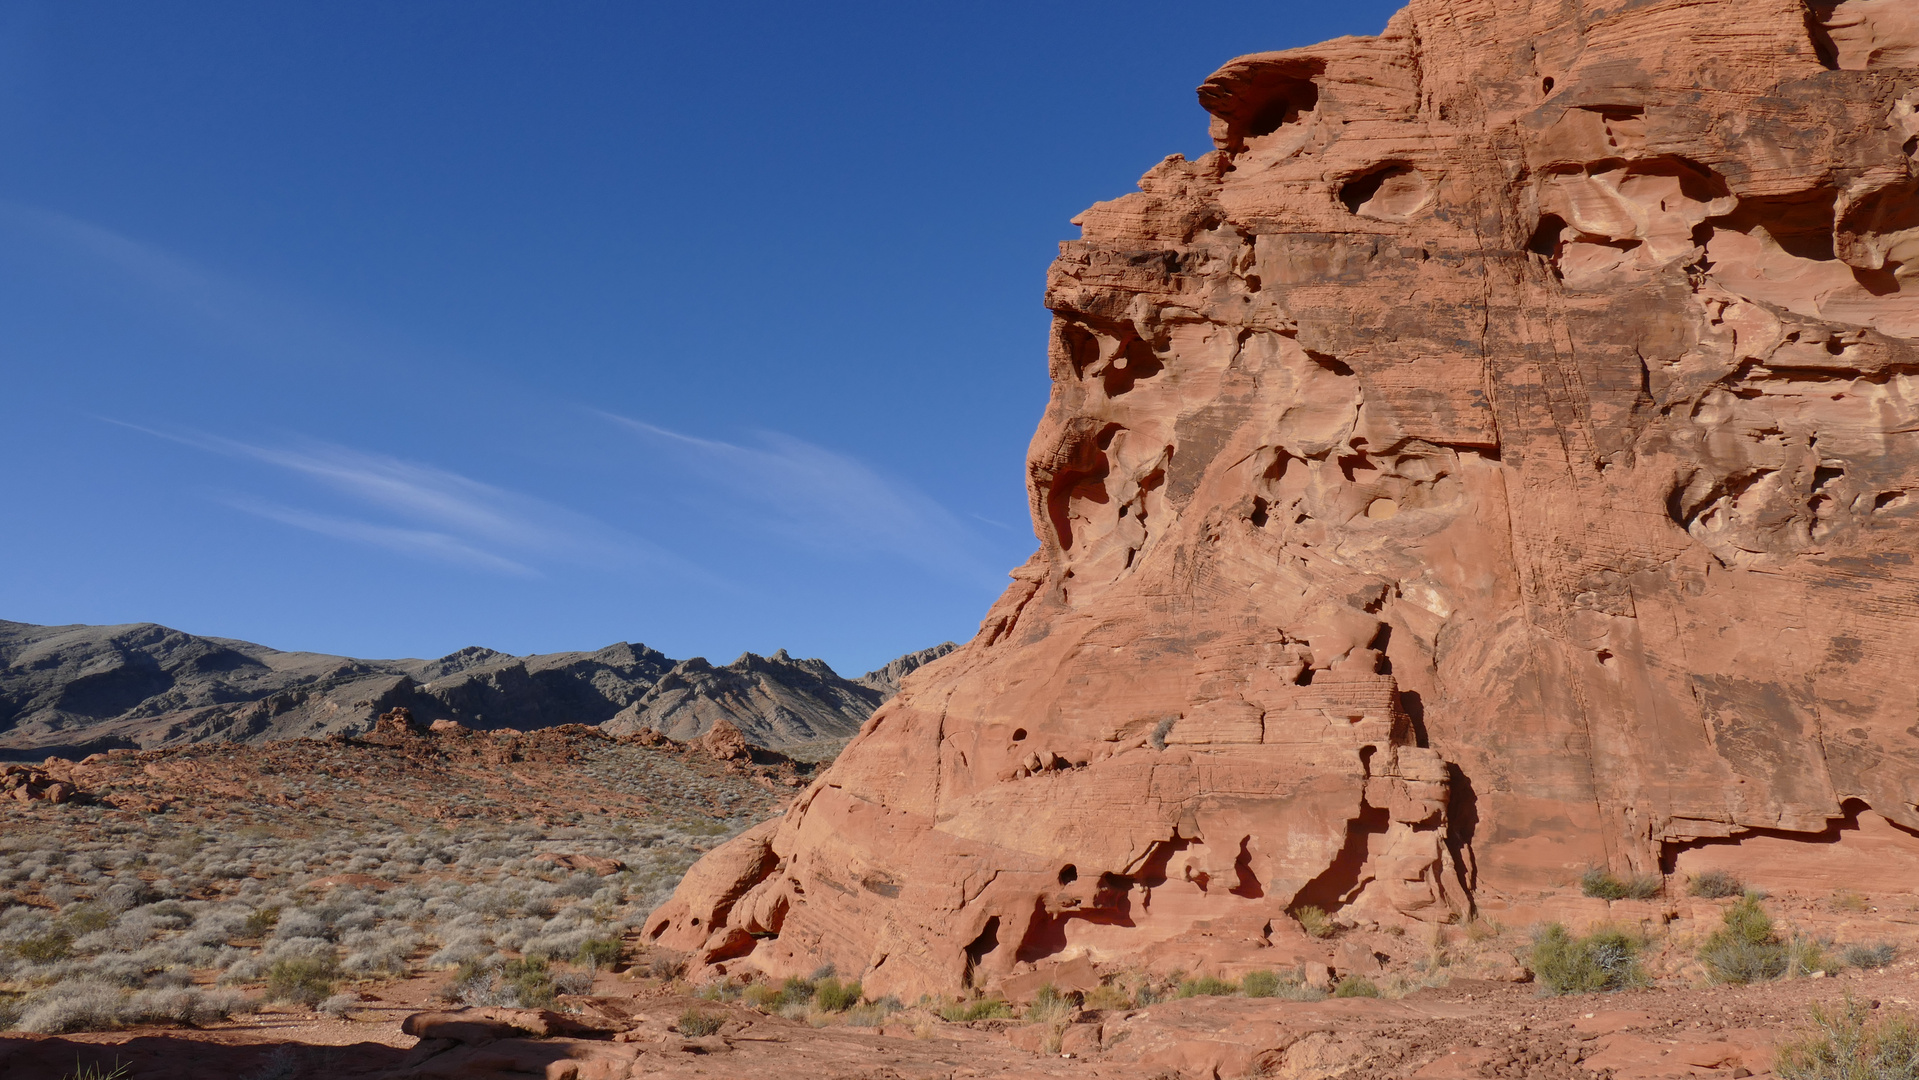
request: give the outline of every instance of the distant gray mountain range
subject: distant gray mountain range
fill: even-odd
[[[779,750],[816,740],[850,737],[877,706],[892,696],[905,674],[954,650],[950,642],[899,658],[859,679],[844,679],[822,660],[748,654],[721,668],[699,658],[676,661],[644,645],[619,643],[597,651],[517,656],[472,646],[436,660],[367,660],[313,653],[283,652],[243,641],[196,636],[154,624],[42,626],[0,620],[0,758],[70,757],[120,747],[149,748],[212,740],[250,742],[367,731],[381,712],[404,705],[420,720],[451,719],[477,729],[534,729],[569,723],[600,725],[614,735],[652,728],[679,740],[697,737],[723,716],[759,745]]]

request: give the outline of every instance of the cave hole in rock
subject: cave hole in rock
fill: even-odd
[[[1567,222],[1555,214],[1546,214],[1541,217],[1526,244],[1527,251],[1550,258],[1559,255],[1562,238],[1568,227]]]
[[[1873,810],[1869,803],[1857,798],[1848,798],[1839,805],[1840,817],[1829,820],[1826,828],[1818,832],[1802,832],[1765,828],[1752,828],[1743,830],[1730,837],[1703,837],[1685,841],[1663,843],[1659,862],[1661,873],[1670,875],[1676,872],[1678,857],[1683,851],[1712,848],[1736,847],[1746,839],[1767,837],[1814,845],[1832,845],[1842,842],[1846,834],[1860,831],[1860,814]],[[1886,824],[1902,833],[1919,838],[1919,832],[1881,815]]]
[[[1548,76],[1542,79],[1541,86],[1542,94],[1549,95],[1552,93],[1556,84],[1554,77]]]
[[[1288,123],[1296,122],[1304,115],[1313,112],[1318,103],[1319,89],[1316,83],[1310,79],[1289,79],[1276,83],[1273,96],[1260,107],[1247,122],[1246,133],[1248,137],[1260,137],[1272,134]]]
[[[1294,679],[1294,684],[1303,686],[1312,684],[1314,676],[1314,670],[1309,664],[1301,669]]]
[[[1256,496],[1253,500],[1253,508],[1247,519],[1256,527],[1263,528],[1269,523],[1269,506],[1265,499]]]
[[[1845,473],[1843,468],[1824,465],[1815,467],[1812,490],[1818,492],[1828,484],[1843,477]]]
[[[1308,905],[1332,913],[1354,900],[1362,886],[1373,837],[1386,832],[1391,825],[1389,811],[1362,803],[1359,814],[1348,822],[1345,840],[1339,853],[1328,867],[1302,887],[1289,909],[1295,912]]]
[[[1017,742],[1024,741],[1028,736],[1027,730],[1023,728],[1016,728],[1012,734],[1012,741]]]
[[[964,985],[971,986],[973,981],[973,973],[984,958],[999,947],[998,932],[1001,920],[997,914],[988,918],[979,934],[965,947],[966,967],[963,979]]]
[[[1078,877],[1078,872],[1074,864],[1066,864],[1058,871],[1057,878],[1059,884],[1064,885],[1070,884],[1076,881]]]
[[[1164,369],[1164,365],[1147,342],[1134,337],[1102,372],[1103,387],[1108,397],[1117,397],[1130,392],[1139,381],[1153,377]]]
[[[1339,376],[1350,377],[1355,374],[1354,370],[1346,363],[1331,355],[1306,349],[1305,353],[1309,359],[1322,368]]]
[[[1400,219],[1412,214],[1425,205],[1429,198],[1430,186],[1423,174],[1409,164],[1394,161],[1345,181],[1339,188],[1339,199],[1349,212],[1356,215],[1384,219]]]
[[[1044,898],[1036,899],[1032,916],[1014,954],[1014,962],[1035,962],[1064,951],[1069,944],[1067,933],[1069,924],[1075,920],[1087,923],[1131,927],[1136,925],[1130,914],[1129,879],[1123,879],[1129,888],[1101,891],[1093,907],[1055,913],[1047,911]]]
[[[1400,712],[1406,717],[1415,746],[1421,748],[1429,748],[1422,694],[1416,690],[1400,690],[1395,692],[1395,700]]]
[[[1615,655],[1609,650],[1603,648],[1596,651],[1595,656],[1597,662],[1604,666],[1609,666]]]
[[[1874,499],[1873,510],[1879,512],[1895,509],[1905,506],[1909,500],[1905,491],[1889,491],[1878,494]]]
[[[1821,186],[1807,191],[1779,196],[1743,196],[1730,214],[1708,219],[1703,225],[1746,233],[1762,228],[1782,250],[1797,257],[1819,261],[1831,261],[1837,258],[1834,242],[1835,206],[1838,190],[1835,186]]]

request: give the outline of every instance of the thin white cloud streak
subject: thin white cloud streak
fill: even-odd
[[[691,436],[616,414],[593,410],[599,415],[643,437],[686,470],[723,494],[721,512],[734,515],[747,527],[772,532],[781,539],[840,554],[881,554],[956,577],[975,578],[996,588],[1004,573],[986,562],[978,536],[954,514],[910,485],[886,477],[857,459],[781,433],[759,432],[763,447],[756,448]]]
[[[160,314],[218,332],[254,356],[283,360],[324,361],[337,368],[340,357],[369,353],[369,341],[349,341],[315,313],[255,287],[232,280],[167,251],[92,222],[33,205],[0,199],[0,223],[19,236],[37,239],[42,247],[72,260],[95,279],[91,284],[120,303],[146,301]]]
[[[382,510],[418,528],[358,520],[250,499],[220,499],[234,508],[308,531],[447,563],[519,576],[539,574],[528,562],[557,561],[613,571],[647,565],[712,585],[725,584],[671,555],[585,515],[441,468],[312,440],[295,447],[270,447],[202,433],[174,433],[103,417],[106,422],[200,450],[269,465],[317,483],[355,501]]]
[[[518,577],[539,577],[538,572],[520,563],[471,546],[445,533],[401,528],[318,514],[272,504],[237,498],[219,500],[231,508],[286,525],[342,540],[386,549],[404,555]]]

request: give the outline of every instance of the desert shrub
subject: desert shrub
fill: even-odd
[[[1845,947],[1841,954],[1841,959],[1846,966],[1862,969],[1874,969],[1883,967],[1891,963],[1897,956],[1897,947],[1890,943],[1881,942],[1874,944],[1856,943]]]
[[[283,911],[271,933],[273,940],[280,941],[301,938],[328,940],[334,938],[334,930],[320,913],[305,909]]]
[[[1087,994],[1084,1001],[1084,1007],[1090,1010],[1118,1010],[1133,1008],[1133,998],[1116,982],[1104,982]]]
[[[192,988],[176,987],[138,991],[127,998],[120,1018],[122,1023],[167,1023],[196,1026],[226,1018],[239,1008],[244,999],[240,995],[229,992],[206,993]]]
[[[564,995],[576,995],[589,993],[597,974],[597,969],[590,965],[584,968],[551,972],[550,976],[556,993]]]
[[[843,1012],[859,1002],[862,992],[861,984],[857,982],[843,982],[836,978],[829,977],[821,980],[814,986],[813,1003],[822,1011],[833,1013]]]
[[[1868,1007],[1854,1000],[1848,992],[1843,1004],[1836,1012],[1816,1003],[1811,1007],[1812,1031],[1779,1047],[1774,1073],[1783,1080],[1919,1080],[1919,1025],[1901,1014],[1874,1021]]]
[[[1335,988],[1332,996],[1339,998],[1367,997],[1372,998],[1380,997],[1381,993],[1377,985],[1362,977],[1349,975],[1341,979]]]
[[[1184,981],[1180,984],[1177,996],[1181,998],[1190,998],[1200,996],[1230,996],[1238,993],[1239,987],[1234,983],[1211,977],[1202,977]]]
[[[318,1011],[323,1014],[336,1019],[345,1019],[349,1014],[352,1007],[358,1004],[360,999],[357,993],[346,992],[331,995],[319,1004]]]
[[[1302,929],[1309,937],[1320,939],[1331,937],[1336,930],[1330,917],[1323,909],[1308,905],[1300,908],[1292,913]]]
[[[1011,1008],[1005,1001],[994,998],[985,998],[971,1001],[961,1001],[942,1007],[940,1011],[942,1018],[950,1022],[968,1022],[987,1019],[1000,1019],[1011,1018],[1013,1014]]]
[[[1866,898],[1858,893],[1850,890],[1839,890],[1831,900],[1831,906],[1836,911],[1852,913],[1862,913],[1868,910],[1870,905]]]
[[[1724,912],[1722,925],[1706,938],[1697,955],[1709,974],[1716,982],[1742,984],[1779,978],[1787,973],[1789,966],[1787,945],[1779,940],[1772,919],[1765,912],[1756,895],[1748,893]]]
[[[1531,966],[1543,992],[1554,995],[1610,991],[1643,984],[1645,980],[1637,961],[1639,941],[1616,928],[1600,927],[1581,937],[1572,936],[1562,924],[1552,922],[1535,933],[1531,951]]]
[[[599,967],[612,967],[620,960],[623,942],[618,938],[590,938],[580,945],[574,956],[576,963],[589,964]]]
[[[1247,974],[1242,980],[1242,990],[1247,997],[1258,998],[1270,998],[1278,996],[1280,980],[1276,973],[1271,971],[1255,971]]]
[[[1744,883],[1731,873],[1721,870],[1710,870],[1690,877],[1687,890],[1691,896],[1712,899],[1717,899],[1740,896],[1744,894],[1746,890]]]
[[[685,1036],[696,1038],[712,1035],[722,1028],[724,1022],[722,1017],[695,1009],[687,1009],[678,1019],[676,1026],[679,1033]]]
[[[308,1005],[315,1005],[332,995],[338,972],[332,957],[286,957],[273,962],[268,970],[265,995],[268,1000]]]
[[[539,1008],[552,1004],[557,994],[546,958],[528,955],[519,959],[506,961],[498,970],[499,986],[511,996],[512,1001],[500,1003],[526,1008]]]
[[[1609,900],[1630,899],[1648,899],[1658,895],[1663,890],[1663,880],[1656,875],[1631,877],[1622,880],[1606,868],[1594,867],[1589,869],[1582,875],[1580,884],[1583,895]]]
[[[904,1008],[899,999],[888,996],[877,1001],[855,1005],[843,1015],[843,1021],[846,1025],[856,1027],[876,1027],[882,1024],[888,1017]]]
[[[32,963],[52,963],[72,956],[73,937],[64,930],[54,930],[34,937],[24,938],[13,943],[8,948],[15,956]]]
[[[50,1034],[112,1028],[121,1022],[129,995],[123,988],[99,982],[73,981],[57,984],[28,997],[15,1027],[21,1031]]]
[[[755,983],[745,988],[742,995],[744,1001],[751,1007],[765,1011],[776,1011],[785,1004],[785,996],[782,988],[766,983]]]
[[[105,929],[113,922],[114,914],[104,907],[92,904],[80,904],[72,907],[63,913],[62,920],[69,932],[77,936]]]

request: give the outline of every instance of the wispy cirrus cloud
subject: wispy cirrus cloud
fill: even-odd
[[[638,436],[657,453],[656,462],[676,468],[724,496],[724,510],[738,527],[771,533],[777,540],[841,554],[888,556],[954,577],[973,578],[997,588],[1004,571],[990,563],[979,536],[955,514],[905,481],[889,477],[860,460],[778,432],[759,432],[757,447],[693,436],[613,413],[592,411]]]
[[[102,417],[107,422],[208,452],[268,465],[328,489],[365,510],[373,510],[393,520],[381,521],[285,505],[283,501],[244,496],[220,496],[217,500],[234,509],[306,531],[470,569],[516,576],[539,576],[538,562],[561,562],[609,569],[642,564],[665,565],[684,573],[696,573],[678,559],[590,517],[542,500],[430,465],[311,439],[273,447],[197,432],[171,432]]]
[[[11,246],[31,248],[42,271],[64,264],[76,268],[89,289],[111,298],[116,307],[142,307],[243,347],[250,357],[286,361],[324,362],[337,369],[341,357],[364,356],[386,351],[364,333],[350,333],[306,305],[204,267],[182,256],[97,223],[38,206],[0,198],[0,227]]]
[[[242,497],[226,497],[218,500],[234,509],[296,528],[359,544],[381,548],[401,554],[483,571],[519,577],[539,577],[538,572],[520,562],[478,548],[444,532],[382,525],[354,519],[316,513]]]

